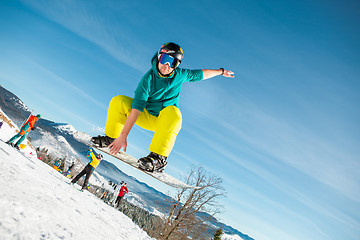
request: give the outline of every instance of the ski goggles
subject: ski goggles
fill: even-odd
[[[180,63],[180,61],[171,56],[164,53],[161,53],[159,58],[159,62],[164,65],[168,63],[171,68],[177,68]]]

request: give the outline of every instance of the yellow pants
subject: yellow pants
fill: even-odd
[[[158,117],[149,114],[146,109],[139,116],[135,124],[145,129],[153,131],[154,135],[149,148],[150,151],[166,157],[169,155],[174,145],[177,135],[181,129],[182,121],[182,116],[180,110],[174,106],[168,106],[161,111]],[[130,113],[133,99],[126,96],[119,95],[112,98],[110,102],[107,115],[107,119],[105,131],[106,135],[112,138],[116,138],[120,135],[126,120]]]

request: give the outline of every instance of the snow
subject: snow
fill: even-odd
[[[221,238],[223,240],[244,240],[239,236],[237,235],[223,234]]]
[[[157,208],[145,203],[145,201],[138,195],[131,192],[127,193],[129,194],[126,194],[127,201],[134,205],[139,207],[145,210],[154,215],[156,215],[162,218],[163,216],[164,218],[165,214],[159,211]]]
[[[14,101],[14,105],[26,111],[30,112],[30,109],[19,99],[15,97],[14,97],[9,100],[13,100]]]
[[[36,146],[41,146],[42,148],[46,148],[51,153],[55,153],[65,158],[66,155],[70,155],[79,156],[76,152],[66,140],[63,136],[57,135],[56,137],[52,136],[49,132],[44,131],[39,127],[37,128],[38,134],[42,135],[40,136],[42,137],[36,140],[33,140],[33,144]],[[59,142],[63,144],[58,144]]]
[[[85,133],[81,132],[77,132],[74,134],[74,138],[75,136],[77,140],[81,142],[91,144],[91,136]]]
[[[69,180],[46,164],[39,160],[34,156],[24,155],[5,143],[16,131],[4,123],[0,131],[0,155],[0,186],[1,190],[0,199],[0,239],[135,239],[152,239],[125,215],[105,203],[87,191],[81,192],[68,184]]]
[[[68,124],[58,124],[55,128],[59,130],[61,132],[69,134],[73,134],[77,132],[77,131],[72,125]]]

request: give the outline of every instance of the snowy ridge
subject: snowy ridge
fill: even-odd
[[[76,133],[77,131],[72,125],[68,124],[59,124],[59,123],[54,126],[55,129],[59,130],[59,132],[72,135]]]
[[[32,132],[32,141],[35,146],[40,146],[49,150],[49,153],[51,153],[59,157],[65,158],[65,156],[71,156],[78,157],[77,153],[64,137],[60,135],[55,136],[47,131],[45,131],[40,127],[38,127],[36,132]]]
[[[126,193],[126,198],[128,202],[147,211],[152,214],[159,216],[159,217],[163,217],[164,215],[165,214],[161,212],[156,208],[152,206],[147,205],[149,204],[144,204],[145,202],[140,196],[134,193],[130,192],[127,195]]]
[[[237,235],[233,235],[227,234],[224,233],[221,238],[223,240],[243,240],[243,238],[241,238],[241,237]]]
[[[104,185],[104,189],[105,187],[108,191],[109,190],[112,188],[107,184],[107,180],[102,176],[99,173],[95,172],[93,173],[93,177],[89,179],[89,183],[93,185],[101,187],[103,185]]]
[[[30,109],[19,99],[15,97],[14,97],[9,100],[13,100],[15,106],[25,111],[31,112],[30,111]]]

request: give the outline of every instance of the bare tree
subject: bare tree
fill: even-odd
[[[201,239],[201,233],[204,233],[205,229],[205,223],[217,214],[221,212],[222,206],[218,204],[218,199],[227,196],[222,185],[222,179],[208,173],[201,167],[196,168],[192,167],[188,175],[185,180],[186,183],[193,186],[200,187],[199,189],[180,189],[173,198],[173,201],[168,204],[168,212],[169,214],[164,217],[164,223],[160,230],[161,234],[160,239],[186,239],[190,234],[193,239],[195,235],[197,239]],[[209,215],[206,216],[201,212],[205,212]]]

